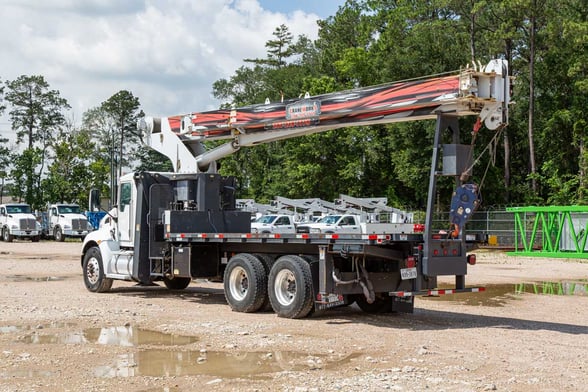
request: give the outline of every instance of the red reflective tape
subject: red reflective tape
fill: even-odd
[[[369,236],[368,234],[368,239],[370,240],[374,240],[378,239],[378,236],[374,234],[370,234]]]
[[[281,235],[279,234],[274,234],[274,238],[281,238]]]

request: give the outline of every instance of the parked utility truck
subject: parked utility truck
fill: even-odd
[[[38,242],[41,234],[41,226],[36,219],[32,212],[30,205],[23,203],[9,203],[0,205],[0,229],[1,239],[7,242],[11,242],[15,239],[29,239],[34,242]]]
[[[297,231],[299,233],[311,233],[315,234],[319,233],[336,234],[361,234],[361,218],[359,215],[345,214],[329,214],[319,219],[318,221],[306,223],[298,226]]]
[[[175,172],[139,172],[121,176],[116,207],[102,221],[99,229],[87,235],[83,243],[80,260],[85,286],[92,292],[107,292],[116,279],[147,285],[162,281],[168,289],[178,290],[186,288],[194,278],[222,279],[227,302],[234,311],[255,312],[269,305],[279,317],[302,318],[317,310],[355,303],[366,312],[413,311],[414,296],[477,291],[481,289],[464,285],[468,263],[475,264],[475,255],[466,253],[465,223],[479,205],[478,185],[466,182],[472,166],[471,143],[461,145],[458,118],[475,114],[492,131],[506,126],[510,87],[506,61],[494,60],[482,69],[468,68],[453,75],[376,86],[288,101],[162,118],[145,118],[140,125],[145,143],[170,158]],[[421,225],[413,230],[395,229],[393,224],[380,232],[349,234],[325,233],[251,233],[250,213],[237,210],[235,204],[235,178],[218,175],[216,161],[244,147],[346,127],[423,120],[436,118],[424,232]],[[450,220],[443,232],[431,230],[437,179],[441,175],[455,178],[455,191],[450,201]],[[437,277],[443,275],[455,276],[455,289],[437,290]],[[215,140],[215,148],[208,151],[202,143]]]
[[[296,223],[294,220],[294,215],[280,214],[266,214],[261,216],[251,223],[251,233],[260,233],[264,234],[277,233],[289,234],[296,233]]]
[[[58,203],[49,205],[47,211],[47,235],[56,241],[61,242],[65,241],[66,237],[83,239],[93,228],[87,217],[82,212],[78,204],[68,204]]]

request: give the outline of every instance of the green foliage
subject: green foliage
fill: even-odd
[[[24,201],[35,207],[40,207],[43,202],[43,191],[41,187],[41,180],[43,176],[47,158],[47,152],[54,139],[54,135],[61,131],[66,122],[63,112],[70,107],[66,100],[60,97],[59,91],[49,89],[49,85],[42,76],[27,76],[23,75],[15,80],[6,82],[7,90],[5,98],[11,107],[9,114],[13,130],[17,131],[17,144],[21,144],[26,137],[28,146],[22,156],[16,156],[13,165],[13,174],[16,189],[16,183],[25,188],[17,189],[18,197],[24,196]]]
[[[475,159],[493,139],[493,143],[475,165],[472,181],[482,184],[483,204],[528,203],[587,204],[588,140],[588,70],[588,11],[585,0],[434,0],[417,2],[409,0],[348,0],[335,15],[319,21],[318,39],[313,42],[305,36],[294,37],[286,25],[279,25],[266,43],[266,57],[248,60],[229,77],[215,81],[212,92],[225,108],[300,97],[307,93],[314,95],[457,70],[473,59],[483,62],[496,57],[507,58],[516,81],[509,125],[495,141],[493,132],[482,129],[476,138]],[[246,148],[220,161],[220,172],[238,177],[238,196],[266,202],[278,195],[294,198],[319,197],[330,201],[342,193],[360,197],[385,196],[396,207],[424,208],[428,186],[434,121],[422,121],[382,126],[347,128]],[[7,171],[15,183],[15,195],[36,205],[50,198],[82,202],[90,187],[99,187],[104,194],[124,167],[140,170],[171,171],[170,162],[148,149],[141,147],[135,126],[137,118],[142,115],[138,97],[123,89],[98,106],[85,112],[81,129],[65,129],[63,111],[70,106],[39,76],[23,76],[0,87],[0,114],[6,103],[20,143],[29,142],[26,151],[7,160],[7,149],[0,138],[0,176]],[[454,185],[449,177],[438,185],[438,199],[446,203]],[[462,143],[470,143],[472,119],[461,119]],[[207,143],[209,149],[218,143]]]
[[[49,167],[47,176],[42,181],[42,187],[44,191],[44,198],[47,203],[63,202],[68,203],[77,202],[82,206],[87,205],[89,190],[94,187],[100,186],[100,183],[94,183],[93,178],[95,174],[91,171],[91,163],[87,158],[94,147],[89,132],[72,129],[68,132],[62,132],[57,136],[52,148],[53,151],[52,162]]]
[[[42,208],[43,202],[40,188],[35,186],[40,180],[40,175],[35,172],[35,168],[42,163],[42,150],[39,148],[27,148],[21,153],[16,153],[12,154],[12,168],[10,175],[13,180],[12,196],[31,205],[35,209]]]
[[[146,146],[141,146],[137,151],[136,155],[138,162],[134,167],[134,171],[149,171],[172,172],[173,168],[171,161],[163,155]]]
[[[32,148],[37,144],[44,148],[50,143],[53,133],[61,128],[65,123],[65,118],[62,111],[71,108],[66,100],[60,97],[59,91],[49,89],[49,85],[41,75],[30,76],[23,75],[13,81],[8,81],[6,85],[8,90],[5,96],[6,101],[10,102],[11,108],[9,115],[13,128],[17,133],[17,142],[22,143],[26,135],[28,148]]]
[[[0,78],[0,114],[1,116],[4,112],[4,111],[6,108],[5,104],[3,102],[4,89],[5,87]]]

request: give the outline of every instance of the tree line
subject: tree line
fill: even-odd
[[[211,91],[225,108],[303,96],[306,92],[313,95],[458,70],[472,61],[484,63],[493,58],[507,58],[515,81],[509,126],[498,135],[484,129],[478,134],[473,155],[478,158],[472,179],[480,184],[484,204],[587,204],[586,173],[588,166],[587,138],[588,62],[588,5],[585,0],[480,0],[435,0],[418,2],[407,0],[349,0],[332,16],[319,21],[318,38],[313,41],[304,36],[293,37],[286,25],[278,26],[266,44],[266,58],[249,59],[229,77],[215,81]],[[140,143],[135,121],[142,115],[139,99],[127,90],[120,91],[99,106],[84,112],[80,127],[63,117],[70,105],[39,76],[23,76],[0,85],[0,112],[7,111],[21,151],[10,152],[5,139],[0,141],[0,181],[10,180],[12,195],[37,207],[53,201],[86,201],[89,188],[97,188],[109,196],[123,167],[139,170],[170,170],[170,164]],[[243,149],[221,161],[220,173],[238,177],[238,196],[266,202],[277,195],[293,198],[319,197],[330,201],[342,193],[360,197],[386,197],[393,206],[421,210],[426,203],[434,121],[413,122],[336,130]],[[461,118],[462,140],[469,141],[475,118]],[[453,184],[449,179],[438,187],[441,194],[451,192]]]
[[[0,115],[6,110],[12,128],[16,133],[16,150],[11,151],[7,138],[0,138],[0,168],[1,194],[8,194],[20,202],[26,202],[36,209],[43,209],[48,203],[61,202],[76,202],[86,206],[90,189],[98,189],[103,196],[112,196],[123,167],[144,170],[152,168],[167,170],[171,166],[155,153],[142,145],[136,127],[137,120],[142,116],[139,99],[128,90],[121,90],[99,105],[86,111],[83,115],[81,125],[76,125],[64,115],[70,106],[57,90],[52,90],[42,75],[23,75],[14,80],[5,82],[0,88]]]

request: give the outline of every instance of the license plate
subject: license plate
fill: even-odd
[[[413,268],[405,268],[400,270],[402,280],[413,279],[417,278],[417,271],[416,267],[411,267]]]

